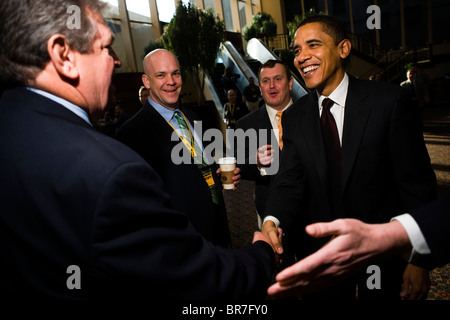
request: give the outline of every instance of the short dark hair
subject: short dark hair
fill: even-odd
[[[349,40],[348,34],[345,26],[342,22],[330,16],[322,14],[318,14],[316,15],[310,16],[304,19],[299,25],[297,29],[307,24],[314,23],[319,23],[322,25],[323,31],[334,39],[335,45],[337,45],[345,39]],[[348,65],[350,61],[350,54],[343,60],[344,66]]]
[[[60,33],[66,37],[71,48],[81,53],[91,53],[93,43],[97,36],[97,31],[94,24],[88,14],[88,10],[92,12],[101,12],[107,5],[98,0],[0,0],[0,76],[3,82],[13,85],[27,85],[28,81],[34,79],[50,60],[47,50],[47,41],[54,34]],[[80,10],[80,29],[70,28],[66,25],[71,14],[67,10],[71,6],[77,6]]]
[[[259,67],[258,72],[258,79],[260,82],[260,75],[263,68],[271,68],[275,67],[276,64],[281,64],[285,69],[287,79],[289,79],[292,77],[291,72],[289,65],[285,62],[281,60],[270,59],[264,63]]]

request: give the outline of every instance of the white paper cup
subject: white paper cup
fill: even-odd
[[[223,157],[225,158],[220,158],[218,161],[221,171],[221,181],[225,190],[230,190],[234,189],[234,183],[232,179],[235,175],[234,172],[236,168],[236,158],[234,157]]]

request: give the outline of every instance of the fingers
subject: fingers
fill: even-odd
[[[265,145],[259,148],[258,147],[257,156],[257,161],[260,166],[269,166],[273,161],[272,149],[271,145]]]
[[[347,232],[349,226],[356,223],[356,221],[352,219],[338,219],[330,222],[316,223],[309,225],[305,228],[306,232],[311,236],[315,238],[319,238],[324,237],[338,235]]]
[[[279,230],[272,221],[268,220],[263,225],[262,229],[262,233],[268,237],[272,243],[273,248],[276,253],[281,254],[283,253],[283,250],[281,242],[281,234],[279,234]]]

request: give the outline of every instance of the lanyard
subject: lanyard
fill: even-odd
[[[185,137],[181,134],[178,134],[180,138],[185,145],[190,151],[193,158],[197,156],[194,145],[194,138],[187,120],[183,112],[179,111],[182,115],[188,128],[191,140],[191,143],[189,143]],[[167,122],[174,131],[176,132],[176,130],[173,126],[168,120]],[[179,128],[181,129],[180,131],[183,129]]]

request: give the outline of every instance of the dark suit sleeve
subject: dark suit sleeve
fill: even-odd
[[[284,129],[283,134],[283,149],[280,154],[279,171],[274,177],[271,185],[269,194],[266,205],[266,216],[271,215],[280,220],[281,228],[291,225],[294,218],[294,214],[298,211],[302,199],[304,195],[305,179],[305,172],[294,144],[295,135],[292,131],[293,127],[286,125],[284,118],[281,123]]]
[[[91,284],[90,290],[95,297],[100,291],[104,295],[114,297],[120,287],[120,295],[128,291],[130,297],[182,300],[187,299],[231,299],[264,298],[273,270],[273,251],[267,243],[260,241],[243,250],[229,250],[214,246],[205,240],[194,230],[185,214],[175,211],[168,207],[168,196],[161,191],[162,186],[160,180],[149,167],[139,163],[129,163],[120,166],[112,172],[103,189],[102,196],[97,205],[95,220],[93,224],[93,242]]]
[[[438,199],[411,211],[410,213],[418,224],[422,232],[431,251],[432,262],[434,266],[442,266],[450,262],[450,243],[448,237],[450,233],[450,194],[447,193],[443,195]]]
[[[254,128],[248,123],[248,119],[241,119],[237,121],[236,126],[234,144],[234,152],[238,162],[237,166],[241,169],[241,173],[242,179],[247,180],[255,181],[261,179],[268,178],[261,176],[256,164],[256,150],[255,145],[251,146],[249,141],[244,141],[244,136],[246,131]],[[242,132],[238,129],[244,130]]]

